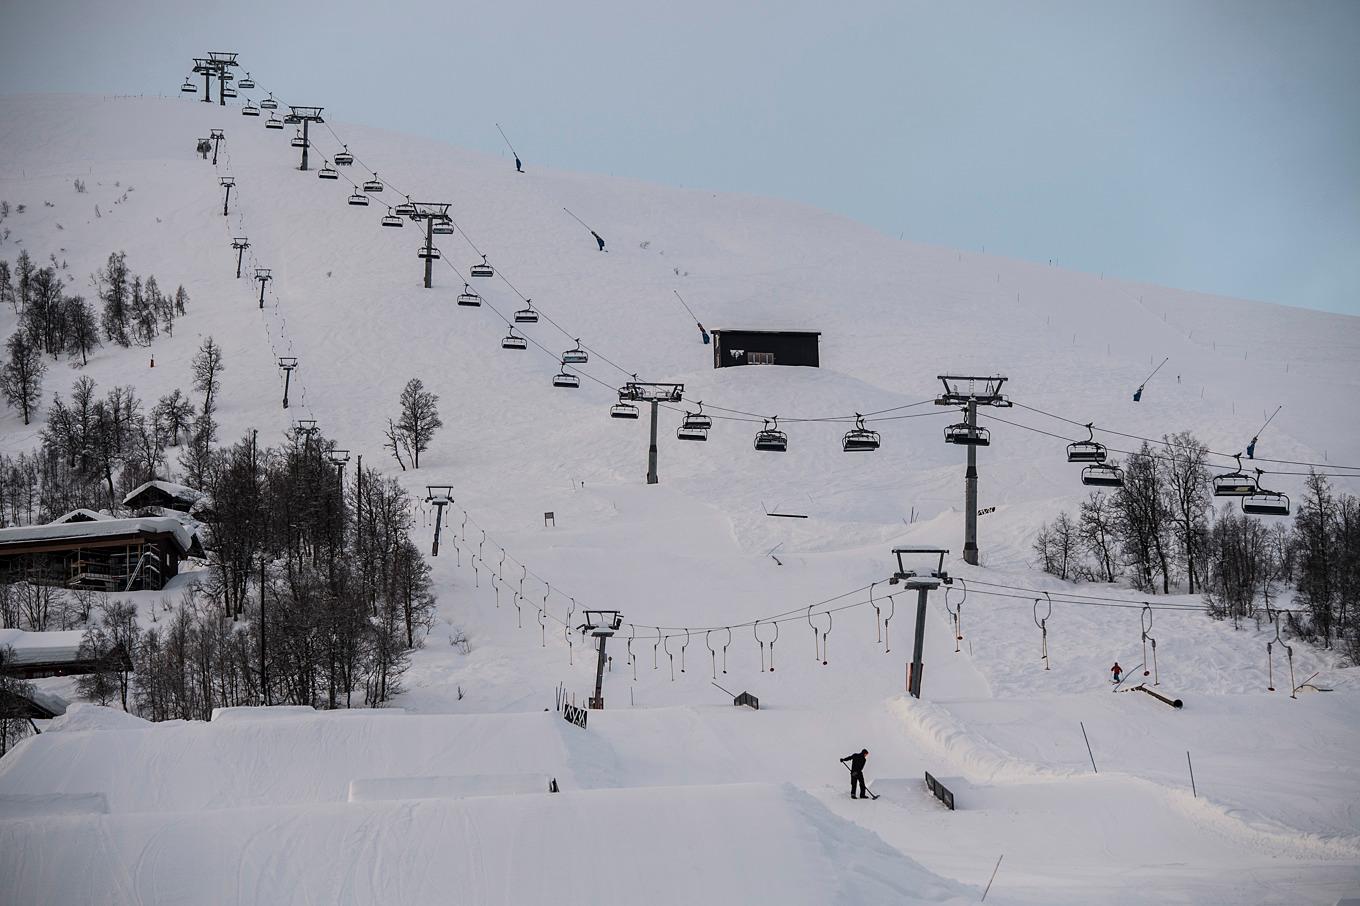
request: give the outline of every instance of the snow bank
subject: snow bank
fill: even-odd
[[[543,774],[495,774],[423,777],[391,777],[358,779],[350,781],[348,802],[367,802],[412,799],[458,799],[482,796],[499,796],[548,792],[551,778]]]
[[[161,726],[118,709],[87,703],[77,702],[69,706],[64,714],[52,720],[44,731],[42,739],[57,733],[72,733],[82,731],[103,731],[142,730]],[[53,737],[48,740],[48,744],[52,744]]]
[[[107,800],[102,793],[52,793],[35,795],[10,794],[0,795],[0,820],[46,816],[108,814]]]

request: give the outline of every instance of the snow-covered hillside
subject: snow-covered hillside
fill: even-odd
[[[980,254],[913,245],[791,203],[538,169],[343,122],[328,122],[360,160],[347,175],[390,180],[382,201],[449,201],[460,233],[439,239],[434,289],[423,289],[416,228],[381,229],[381,206],[347,206],[348,183],[299,172],[287,131],[193,99],[0,97],[0,198],[27,209],[10,215],[0,257],[55,255],[77,287],[118,249],[134,270],[189,289],[189,313],[148,350],[101,347],[84,370],[52,365],[44,398],[83,374],[152,399],[189,382],[189,358],[208,334],[225,349],[220,436],[229,442],[255,427],[270,444],[307,416],[369,465],[397,470],[381,444],[403,384],[417,376],[439,396],[445,426],[405,485],[452,484],[457,504],[434,566],[441,616],[389,713],[226,712],[211,723],[152,724],[80,707],[0,761],[0,901],[126,902],[877,903],[976,901],[1004,853],[988,903],[1328,903],[1360,889],[1360,684],[1335,654],[1294,644],[1294,671],[1335,693],[1266,692],[1266,629],[1214,623],[1195,607],[1155,612],[1160,686],[1186,702],[1177,712],[1142,694],[1109,694],[1108,664],[1144,661],[1139,595],[1106,587],[1077,590],[1125,600],[1127,608],[1054,604],[1044,667],[1031,597],[983,596],[986,582],[1055,593],[1074,589],[1031,568],[1038,525],[1086,496],[1061,440],[1008,422],[1075,439],[1085,431],[1034,409],[1148,438],[1191,429],[1215,451],[1237,452],[1280,404],[1256,454],[1271,460],[1360,464],[1360,428],[1345,404],[1360,391],[1360,319],[1143,286]],[[963,452],[940,438],[954,411],[930,405],[944,373],[1004,374],[1016,407],[989,421],[994,443],[979,452],[981,567],[962,564]],[[939,591],[930,598],[923,701],[902,695],[915,598],[887,584],[894,545],[949,547],[948,570],[971,584],[957,641]],[[717,419],[707,444],[675,442],[679,413],[663,410],[659,486],[646,486],[647,422],[609,419],[612,390],[631,376],[679,383]],[[784,327],[821,331],[821,368],[712,368],[712,354],[672,293],[678,290],[708,329]],[[626,630],[611,643],[603,710],[581,730],[551,712],[558,682],[580,701],[594,680],[590,644],[562,627],[592,606],[666,633]],[[593,352],[580,390],[553,389],[554,356],[499,348],[520,292],[552,320],[518,329],[554,352],[580,341]],[[762,668],[767,631],[741,625],[874,586],[829,622],[782,624],[771,670]],[[848,423],[798,420],[887,410],[879,452],[846,456],[838,445]],[[864,746],[877,802],[848,801],[839,757]],[[506,279],[477,282],[487,307],[456,306],[467,267],[480,259],[465,234]],[[734,412],[779,416],[790,446],[782,456],[752,450],[756,423]],[[355,780],[476,777],[412,782],[401,799],[350,801]],[[233,236],[249,236],[246,266],[273,269],[263,311],[252,279],[234,279]],[[0,413],[0,451],[32,450],[41,425]],[[505,775],[556,777],[564,793],[505,793]],[[927,770],[954,789],[959,810],[948,813],[923,790]],[[193,152],[212,127],[226,131],[216,167]],[[712,682],[760,696],[761,710],[736,709]],[[286,411],[277,356],[299,357]],[[318,157],[340,150],[327,127],[313,127]],[[1136,404],[1131,393],[1163,357],[1170,358]],[[1302,476],[1279,474],[1270,485],[1297,496]],[[605,255],[567,208],[608,240]],[[219,177],[235,178],[227,217]],[[471,652],[448,644],[461,629]]]

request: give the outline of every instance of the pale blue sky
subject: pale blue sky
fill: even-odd
[[[500,152],[494,122],[504,125],[527,163],[801,200],[923,242],[989,251],[1180,287],[1360,314],[1360,2],[800,2],[421,2],[292,4],[275,1],[5,2],[0,37],[0,91],[175,92],[193,56],[209,49],[237,50],[256,77],[293,99],[324,105],[337,117]]]

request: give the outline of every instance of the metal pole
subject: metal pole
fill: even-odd
[[[285,369],[285,389],[283,399],[283,408],[286,409],[289,407],[289,390],[291,375],[291,368]]]
[[[308,170],[309,130],[309,119],[303,118],[302,122],[304,143],[302,149],[300,170],[304,171]]]
[[[244,245],[238,248],[238,262],[236,272],[236,278],[239,279],[241,275],[241,269],[245,247]]]
[[[428,216],[426,219],[427,232],[426,239],[426,256],[424,264],[424,288],[432,288],[432,259],[430,255],[432,248],[432,234],[433,218]]]
[[[443,505],[436,505],[437,514],[431,556],[438,556],[439,545],[442,523],[442,515]]]
[[[969,443],[967,450],[967,464],[965,480],[965,530],[964,559],[967,564],[977,565],[979,561],[977,538],[977,485],[978,475],[976,463],[977,453],[977,444]],[[977,423],[977,400],[970,399],[967,406],[967,422],[975,438]]]
[[[218,155],[220,147],[220,139],[214,138],[214,148],[212,161],[212,165],[216,167],[218,160]]]
[[[203,102],[211,103],[211,70],[205,68],[203,73],[204,77],[204,96],[202,99]]]
[[[219,69],[219,106],[225,106],[225,86],[227,71],[225,67]]]
[[[596,677],[594,696],[589,704],[592,709],[603,709],[602,684],[603,674],[606,663],[606,645],[607,637],[602,635],[599,639],[599,644]]]
[[[647,484],[656,484],[660,481],[657,472],[658,454],[657,438],[658,416],[658,402],[654,399],[651,403],[650,427],[649,466],[647,478]]]
[[[263,551],[261,557],[260,588],[260,669],[262,692],[265,706],[271,705],[267,673],[266,646],[266,560]]]
[[[259,308],[263,309],[264,305],[264,301],[266,278],[258,278],[260,285]]]
[[[224,196],[223,215],[228,216],[228,210],[231,185],[230,184],[224,187],[226,191]]]
[[[926,615],[927,596],[930,591],[926,588],[919,588],[918,593],[918,601],[915,625],[915,632],[909,689],[909,694],[913,697],[919,699],[921,694],[923,663],[923,649]]]

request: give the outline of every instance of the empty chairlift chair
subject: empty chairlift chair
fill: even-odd
[[[990,433],[988,429],[981,427],[974,427],[965,422],[948,425],[944,433],[944,438],[947,443],[968,446],[990,446]]]
[[[346,145],[343,150],[335,154],[334,163],[338,166],[351,166],[354,162],[354,155],[349,152]]]
[[[1237,461],[1237,470],[1213,476],[1213,492],[1215,497],[1246,497],[1255,493],[1257,489],[1256,478],[1242,470],[1240,454],[1235,457]]]
[[[611,418],[618,419],[638,420],[640,412],[637,406],[621,397],[619,402],[610,407],[609,414]]]
[[[526,299],[526,308],[518,310],[514,313],[514,319],[515,323],[538,323],[539,319],[539,313],[533,308],[531,299]]]
[[[569,364],[586,364],[589,357],[587,351],[581,348],[580,340],[576,339],[576,346],[572,349],[563,352],[562,357],[563,362]]]
[[[472,277],[483,278],[488,278],[494,276],[494,269],[487,262],[487,256],[483,254],[481,263],[472,265],[469,272]]]
[[[195,85],[187,76],[185,81],[181,86],[181,91],[187,93],[193,93],[197,91],[197,87]]]
[[[1102,463],[1106,460],[1107,452],[1104,445],[1094,440],[1092,423],[1088,423],[1086,427],[1090,436],[1087,441],[1078,441],[1071,443],[1067,446],[1067,462],[1072,463]]]
[[[228,87],[223,89],[221,93],[224,98],[231,99],[237,97],[237,91],[232,88]]]
[[[554,375],[552,382],[553,387],[566,388],[579,388],[580,384],[580,380],[577,375],[566,372],[565,368],[568,363],[564,360],[561,364],[561,369],[558,374]]]
[[[239,81],[238,84],[239,88],[244,90],[255,89],[256,84],[248,71],[244,78]]]
[[[278,102],[273,99],[272,93],[268,98],[262,101],[259,106],[263,109],[268,110],[274,110],[278,108]]]
[[[1287,495],[1261,488],[1259,484],[1259,477],[1263,471],[1258,469],[1256,473],[1255,488],[1250,495],[1241,497],[1241,510],[1245,513],[1253,515],[1276,516],[1288,516],[1290,512],[1290,501]]]
[[[756,434],[754,441],[754,449],[758,451],[777,452],[787,452],[787,435],[777,429],[777,416],[770,420],[765,420],[764,428]]]
[[[856,413],[856,426],[843,436],[842,451],[849,452],[874,451],[879,448],[881,441],[879,433],[865,428],[863,416]]]
[[[415,215],[417,212],[416,206],[411,201],[408,195],[405,201],[396,205],[394,211],[397,215],[409,217]]]
[[[389,207],[388,213],[382,217],[381,224],[383,227],[402,228],[404,225],[402,218],[393,213]]]
[[[422,259],[440,260],[441,256],[441,251],[436,247],[422,245],[418,250],[418,257]]]
[[[677,440],[683,440],[703,442],[708,439],[708,432],[712,425],[712,421],[709,416],[702,414],[702,401],[697,412],[686,412],[681,424],[677,430]]]
[[[469,284],[465,283],[463,292],[457,298],[457,304],[461,306],[476,307],[480,307],[482,301],[480,296],[471,288]]]
[[[1083,485],[1099,487],[1112,487],[1117,488],[1123,486],[1123,473],[1121,468],[1113,464],[1105,463],[1088,465],[1083,469],[1081,478]]]
[[[367,193],[379,193],[383,191],[384,185],[378,178],[376,171],[371,179],[365,181],[362,185],[363,191]]]
[[[339,176],[338,171],[328,166],[324,166],[318,170],[318,178],[325,180],[338,180]]]
[[[248,103],[242,107],[241,112],[243,116],[258,117],[261,115],[260,108]]]
[[[291,147],[300,148],[308,147],[308,139],[305,138],[299,130],[290,141]]]
[[[452,221],[448,219],[438,219],[431,226],[431,232],[435,235],[452,235],[455,230]]]
[[[283,121],[271,114],[265,123],[265,128],[273,130],[282,130],[284,126]],[[261,106],[264,106],[262,102]]]
[[[354,206],[367,206],[370,202],[368,196],[358,191],[356,191],[348,197],[348,204]]]
[[[513,350],[527,350],[527,341],[525,337],[516,334],[512,327],[506,336],[501,340],[501,348]]]

